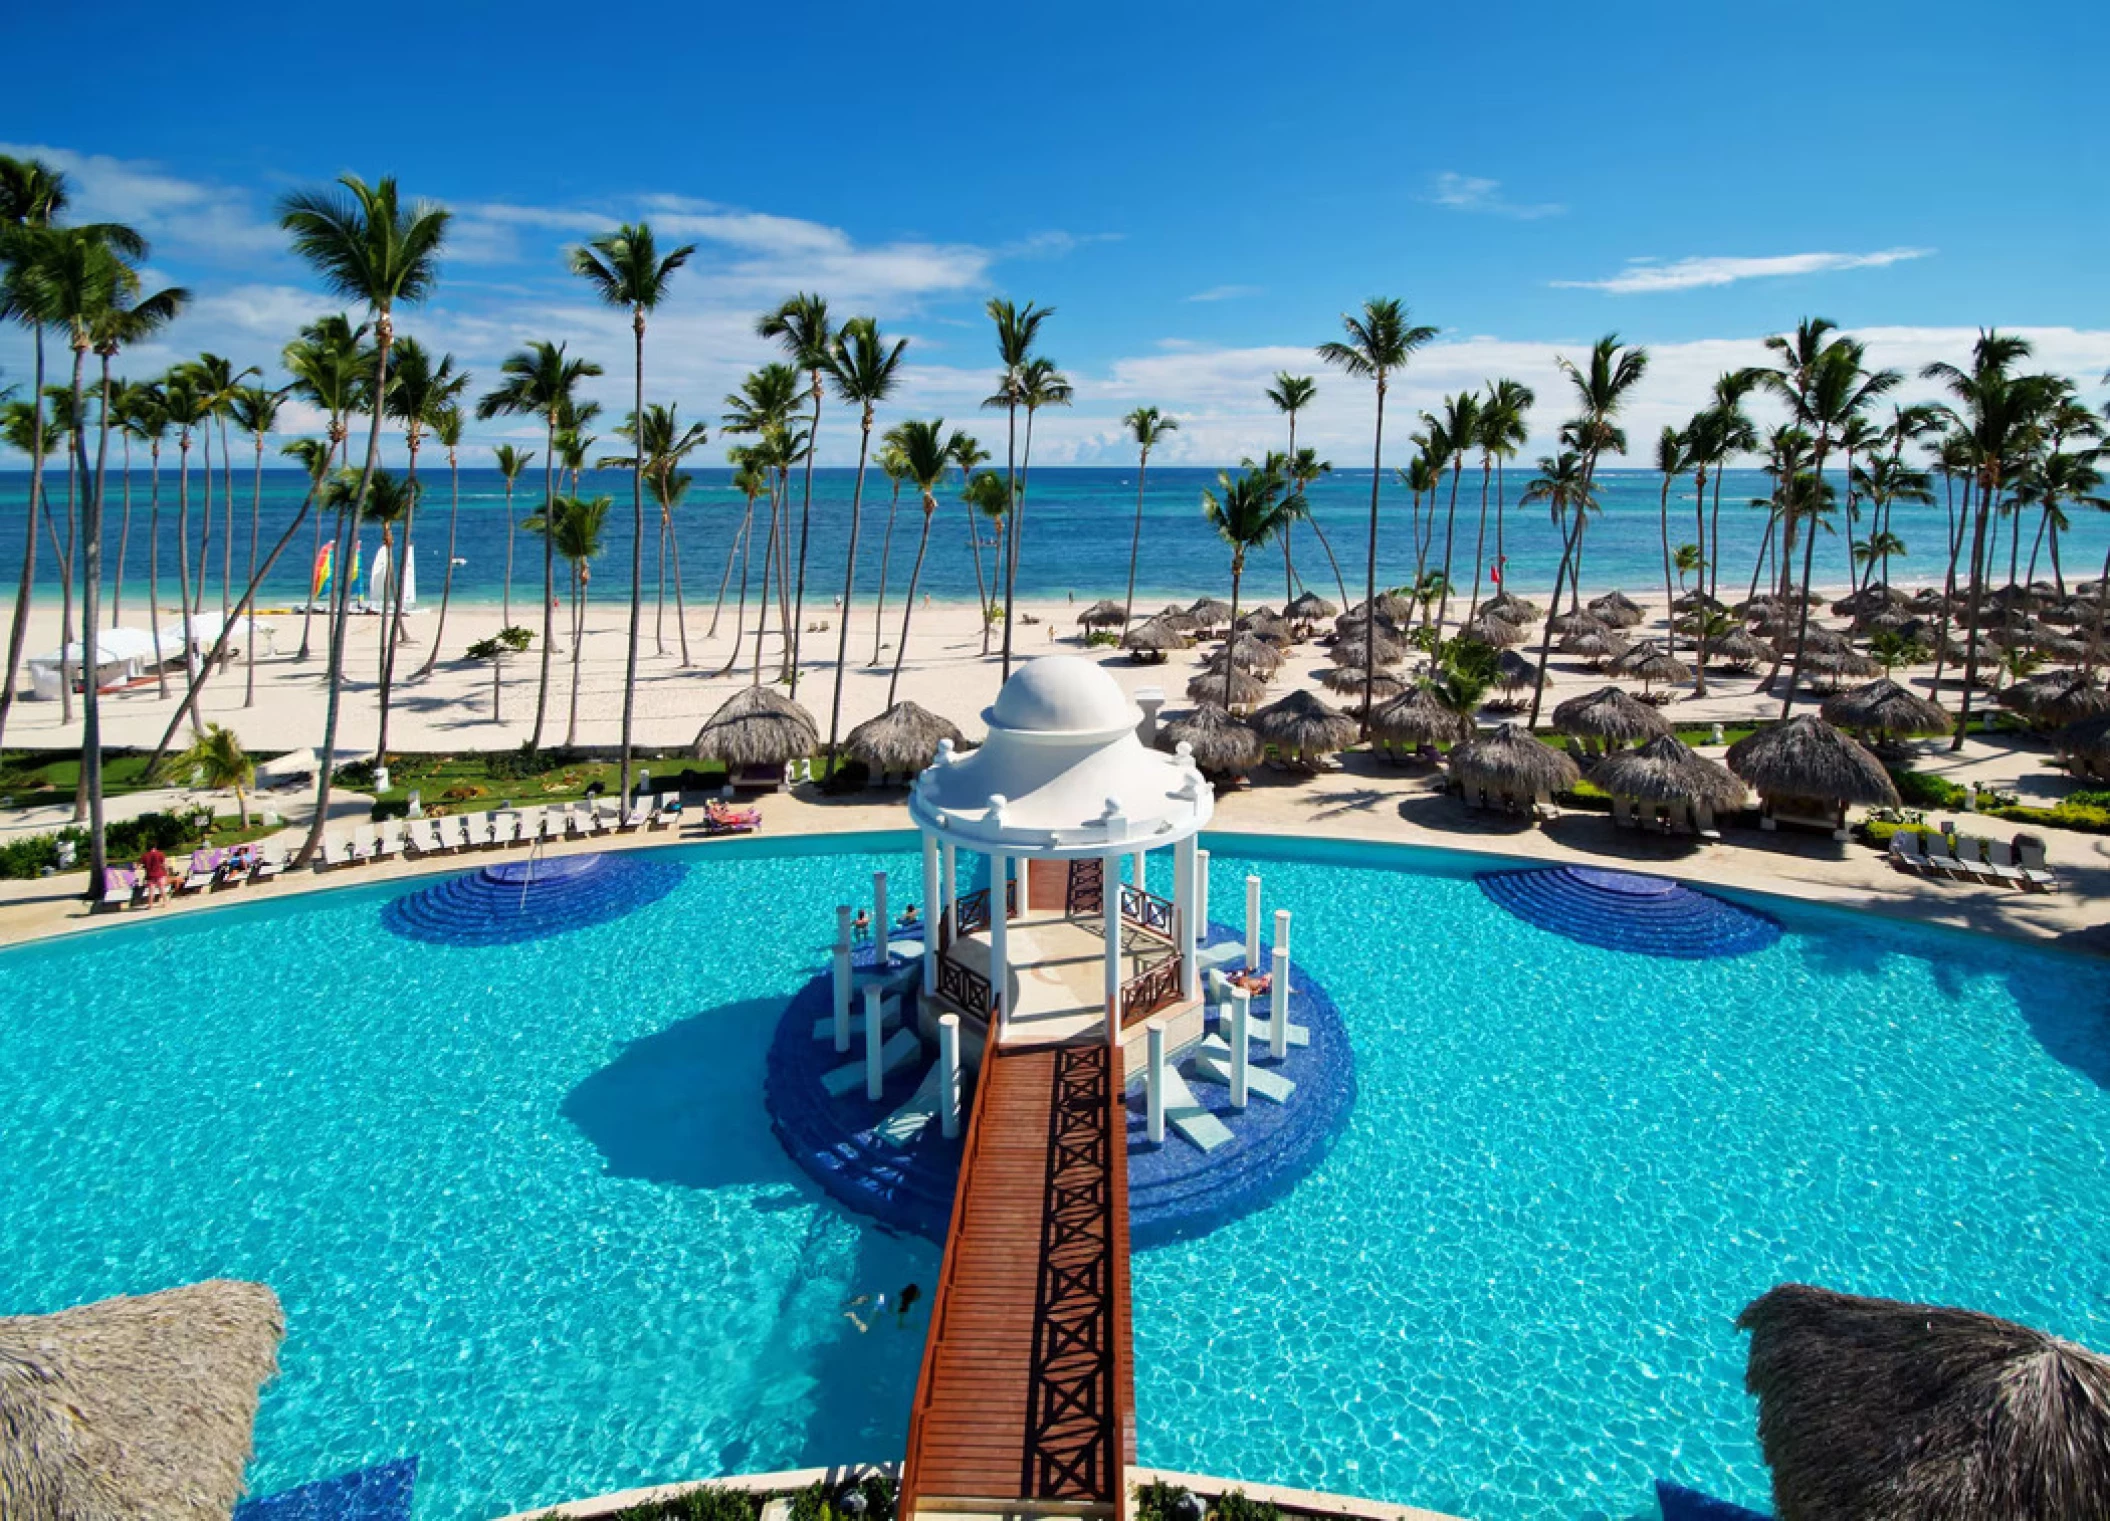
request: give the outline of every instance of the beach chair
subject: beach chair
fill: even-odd
[[[274,850],[260,851],[251,879],[255,883],[268,881],[284,873],[289,863],[289,859],[284,847]]]
[[[403,842],[399,833],[384,828],[376,831],[374,858],[379,861],[391,860],[403,851]]]
[[[610,829],[610,820],[604,813],[598,800],[589,800],[581,806],[585,833],[594,836],[606,834]]]
[[[744,833],[758,830],[761,823],[761,810],[756,806],[736,807],[714,801],[706,805],[704,824],[706,832],[713,835]]]
[[[539,810],[534,832],[534,838],[537,843],[548,843],[562,838],[564,831],[564,823],[559,810],[545,806]]]
[[[212,886],[219,873],[222,856],[219,850],[201,850],[194,852],[185,874],[178,888],[179,894],[186,895],[203,892]]]
[[[1921,875],[1931,875],[1936,868],[1926,855],[1925,837],[1916,831],[1900,830],[1891,836],[1888,854],[1891,864],[1898,869]]]
[[[1549,822],[1560,818],[1560,812],[1550,793],[1545,790],[1540,790],[1531,802],[1530,809],[1532,817],[1538,822]]]
[[[2028,884],[2022,869],[2015,859],[2011,843],[1993,840],[1980,841],[1986,866],[2002,883],[2025,890]]]
[[[120,910],[130,907],[140,896],[141,884],[138,872],[134,868],[117,867],[106,871],[104,891],[99,901],[102,907]]]
[[[526,838],[523,816],[515,811],[497,814],[494,826],[494,843],[500,847],[510,847],[523,843]]]
[[[435,821],[427,817],[411,821],[408,827],[408,842],[411,850],[419,857],[441,854],[447,848],[439,836]]]
[[[645,828],[651,822],[656,810],[653,804],[640,795],[623,814],[617,826],[619,830],[630,832]]]
[[[2025,833],[2017,835],[2010,845],[2019,862],[2025,884],[2029,887],[2047,891],[2059,891],[2059,883],[2046,858],[2046,846],[2041,839]]]
[[[1942,876],[1958,880],[1967,880],[1969,874],[1954,850],[1950,836],[1945,832],[1928,832],[1923,838],[1926,857],[1932,871]]]
[[[654,799],[647,827],[654,830],[671,827],[680,814],[681,808],[679,793],[662,792]]]
[[[1985,841],[1978,837],[1957,836],[1953,843],[1955,854],[1961,869],[1969,879],[1988,884],[1999,884],[2003,879],[1989,864],[1983,852]]]
[[[353,841],[348,837],[326,839],[324,844],[321,861],[322,869],[331,870],[351,866],[356,859]]]

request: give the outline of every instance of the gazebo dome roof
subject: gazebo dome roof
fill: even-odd
[[[1213,793],[1188,754],[1168,755],[1143,746],[1136,731],[1143,714],[1107,672],[1088,660],[1061,654],[1034,660],[1015,671],[984,716],[989,731],[984,745],[965,757],[942,744],[936,762],[920,775],[909,804],[916,825],[968,849],[1060,857],[1112,853],[1172,843],[1199,831],[1213,814]]]

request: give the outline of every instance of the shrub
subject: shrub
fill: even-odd
[[[817,1481],[790,1496],[790,1521],[851,1521],[838,1506],[839,1498],[848,1491],[833,1488],[825,1481]],[[896,1491],[893,1481],[880,1475],[869,1475],[854,1487],[864,1500],[863,1521],[895,1521]]]
[[[755,1521],[759,1513],[759,1502],[751,1492],[720,1485],[705,1485],[687,1493],[672,1504],[668,1513],[682,1521]]]
[[[470,801],[486,795],[486,788],[473,784],[464,783],[449,787],[442,794],[443,801],[458,802]]]
[[[2077,807],[2110,810],[2110,790],[2084,790],[2076,789],[2061,800],[2061,806]]]
[[[1137,1486],[1134,1492],[1134,1506],[1135,1521],[1172,1521],[1175,1503],[1186,1492],[1180,1488],[1160,1480]]]
[[[333,775],[333,786],[355,791],[372,791],[375,778],[375,763],[370,759],[360,759],[341,766]]]
[[[200,809],[183,815],[153,812],[109,824],[105,830],[106,850],[111,859],[130,859],[142,854],[151,844],[166,853],[189,848],[212,828],[212,816],[209,810]]]
[[[72,836],[78,850],[85,849],[86,837],[83,831],[69,828],[58,833],[20,837],[0,844],[0,879],[35,879],[47,868],[55,868],[58,858],[58,845],[61,837]]]
[[[2099,834],[2110,833],[2110,809],[2078,804],[2070,798],[2054,806],[2040,807],[2012,804],[1980,809],[1982,815],[2023,824],[2030,824]]]
[[[1902,802],[1909,807],[1959,809],[1965,805],[1968,789],[1938,777],[1927,775],[1901,764],[1889,768]]]
[[[1216,1521],[1281,1521],[1281,1509],[1272,1502],[1252,1500],[1240,1489],[1234,1489],[1220,1497],[1212,1512]]]
[[[376,800],[370,812],[370,819],[376,823],[408,817],[409,803],[407,798]]]
[[[1118,647],[1122,636],[1119,632],[1093,628],[1085,633],[1083,642],[1086,647]]]

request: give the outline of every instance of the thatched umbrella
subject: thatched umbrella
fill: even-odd
[[[1519,724],[1503,724],[1493,731],[1458,745],[1450,752],[1449,763],[1452,774],[1470,793],[1477,789],[1512,798],[1532,800],[1573,786],[1581,774],[1573,758],[1544,744]]]
[[[1598,762],[1589,774],[1591,782],[1612,796],[1650,804],[1688,804],[1709,813],[1742,807],[1746,796],[1744,784],[1723,765],[1700,756],[1672,734],[1663,734],[1634,749],[1614,751]]]
[[[1589,612],[1614,628],[1627,628],[1636,626],[1643,621],[1645,613],[1642,607],[1619,591],[1615,590],[1586,603]]]
[[[1185,609],[1169,604],[1155,615],[1154,620],[1162,623],[1183,633],[1191,633],[1197,628],[1197,622],[1193,615]]]
[[[2078,774],[2099,778],[2110,777],[2110,711],[2069,723],[2054,736],[2055,751]]]
[[[1844,809],[1850,805],[1897,807],[1901,803],[1896,787],[1879,759],[1862,744],[1814,714],[1803,714],[1759,730],[1732,745],[1727,753],[1728,767],[1758,791],[1771,812],[1806,813],[1800,804],[1815,804],[1834,820],[1834,828],[1843,827]]]
[[[1232,709],[1249,709],[1266,695],[1266,683],[1258,677],[1242,669],[1234,669],[1229,678],[1228,699]],[[1186,694],[1191,701],[1221,703],[1227,699],[1226,678],[1220,665],[1216,669],[1204,671],[1191,678],[1186,687]]]
[[[1483,605],[1482,612],[1501,618],[1505,621],[1522,626],[1537,622],[1542,616],[1541,609],[1535,604],[1513,593],[1504,591]]]
[[[1296,637],[1291,625],[1264,608],[1256,613],[1240,619],[1238,626],[1239,631],[1282,648],[1294,643]]]
[[[1910,600],[1903,592],[1879,585],[1871,585],[1831,604],[1831,612],[1838,617],[1864,618],[1890,607],[1908,605]]]
[[[1515,624],[1488,613],[1483,613],[1462,626],[1460,632],[1461,637],[1499,650],[1510,647],[1522,641],[1522,630]]]
[[[1595,741],[1606,748],[1636,743],[1671,734],[1670,726],[1657,709],[1636,699],[1621,687],[1609,686],[1563,701],[1552,709],[1552,722],[1557,731],[1588,741]]]
[[[1519,694],[1536,690],[1541,685],[1543,678],[1541,668],[1534,662],[1512,648],[1502,652],[1497,662],[1495,674],[1495,684],[1506,703],[1515,704]]]
[[[1883,668],[1874,660],[1851,649],[1814,649],[1806,650],[1802,664],[1804,680],[1812,686],[1827,686],[1835,688],[1840,681],[1848,679],[1860,680],[1880,676]]]
[[[1316,680],[1330,691],[1352,698],[1355,706],[1360,706],[1367,679],[1372,702],[1383,702],[1400,695],[1405,689],[1405,683],[1397,676],[1379,670],[1366,673],[1363,668],[1352,666],[1329,666],[1318,671]]]
[[[1610,623],[1591,612],[1571,611],[1564,613],[1557,613],[1548,620],[1548,626],[1557,637],[1586,633],[1609,633],[1613,631]]]
[[[2057,671],[2019,680],[1998,694],[1997,701],[2003,706],[2023,713],[2039,728],[2062,728],[2081,719],[2110,711],[2110,692],[2097,685],[2086,672]]]
[[[1240,633],[1206,658],[1205,669],[1221,669],[1226,658],[1239,668],[1256,672],[1264,676],[1271,676],[1283,664],[1283,655],[1274,645],[1249,633]]]
[[[1119,627],[1127,622],[1127,614],[1122,604],[1109,599],[1103,599],[1093,604],[1078,615],[1077,622],[1086,628]]]
[[[1172,753],[1183,742],[1189,746],[1194,762],[1206,775],[1240,777],[1261,760],[1265,747],[1248,724],[1212,701],[1199,701],[1193,712],[1160,728],[1156,740],[1158,747]]]
[[[950,739],[956,748],[963,744],[963,735],[957,725],[909,700],[898,701],[879,715],[853,728],[846,741],[848,754],[864,763],[872,774],[883,777],[895,775],[913,777],[933,763],[942,740]]]
[[[285,1323],[276,1295],[261,1283],[215,1280],[141,1296],[114,1298],[48,1315],[0,1318],[0,1515],[11,1521],[225,1521],[242,1495],[260,1386],[274,1376]]]
[[[1388,754],[1431,746],[1463,744],[1471,739],[1476,731],[1472,718],[1445,705],[1431,686],[1418,684],[1375,708],[1370,723],[1373,742]]]
[[[1935,703],[1885,677],[1828,699],[1821,707],[1821,716],[1828,722],[1868,740],[1883,742],[1904,737],[1948,734],[1954,726],[1948,714]]]
[[[768,686],[747,686],[734,693],[700,728],[691,749],[698,758],[720,760],[733,770],[778,766],[809,756],[819,747],[817,726],[811,715],[793,700]]]
[[[1254,713],[1251,721],[1254,732],[1286,758],[1303,761],[1312,756],[1339,751],[1353,744],[1358,736],[1358,724],[1310,692],[1298,690]]]
[[[1630,647],[1623,638],[1609,631],[1586,630],[1564,636],[1558,646],[1559,652],[1582,657],[1588,665],[1601,666],[1606,661],[1625,653]]]
[[[1314,592],[1307,590],[1286,604],[1283,614],[1291,621],[1308,626],[1321,619],[1335,616],[1338,611],[1334,604]]]
[[[1202,630],[1213,629],[1227,625],[1232,615],[1232,609],[1229,604],[1219,599],[1206,596],[1198,599],[1186,609],[1187,616],[1193,619],[1197,628]]]
[[[1342,633],[1328,649],[1328,658],[1337,665],[1355,667],[1362,665],[1367,650],[1361,631],[1351,635]],[[1368,653],[1376,666],[1395,665],[1406,659],[1409,649],[1404,643],[1388,637],[1381,626],[1369,642]]]
[[[1138,659],[1161,663],[1168,654],[1186,648],[1185,636],[1161,618],[1152,618],[1128,629],[1121,638],[1121,647],[1136,655]]]
[[[1375,609],[1380,621],[1389,621],[1397,625],[1403,625],[1413,619],[1415,608],[1412,600],[1390,591],[1380,591],[1375,598]],[[1360,620],[1367,615],[1371,603],[1358,603],[1340,615],[1345,619]]]
[[[1611,661],[1610,668],[1616,674],[1642,680],[1645,693],[1650,683],[1661,682],[1670,683],[1690,680],[1692,675],[1689,668],[1652,641],[1644,641]]]
[[[1744,629],[1739,628],[1705,642],[1708,659],[1731,669],[1749,671],[1770,658],[1772,653],[1766,644]]]
[[[1673,611],[1679,613],[1706,612],[1728,614],[1729,606],[1713,595],[1695,589],[1678,595],[1672,603]]]
[[[1745,1388],[1758,1399],[1758,1429],[1780,1521],[2065,1521],[2110,1515],[2110,1361],[2083,1347],[2015,1323],[1967,1310],[1852,1296],[1801,1284],[1783,1284],[1747,1305],[1736,1324],[1751,1334]]]

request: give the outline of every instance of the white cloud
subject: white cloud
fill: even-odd
[[[1520,220],[1534,220],[1562,214],[1567,208],[1560,203],[1520,203],[1511,201],[1502,195],[1499,181],[1447,171],[1436,175],[1429,199],[1436,204],[1453,210],[1494,215]]]
[[[1208,303],[1253,297],[1265,293],[1262,287],[1239,284],[1225,284],[1211,287],[1182,298],[1188,303]]]
[[[1902,247],[1866,253],[1815,252],[1761,257],[1692,257],[1665,263],[1646,258],[1631,259],[1623,271],[1603,280],[1559,280],[1550,282],[1555,288],[1592,289],[1614,294],[1646,293],[1722,286],[1749,279],[1786,277],[1840,270],[1880,267],[1931,256],[1935,249]]]
[[[71,189],[70,222],[117,221],[133,226],[152,241],[175,244],[193,250],[248,253],[283,249],[285,237],[269,218],[258,218],[247,194],[224,186],[180,178],[151,160],[131,160],[43,145],[0,142],[0,155],[40,158],[67,175]]]

